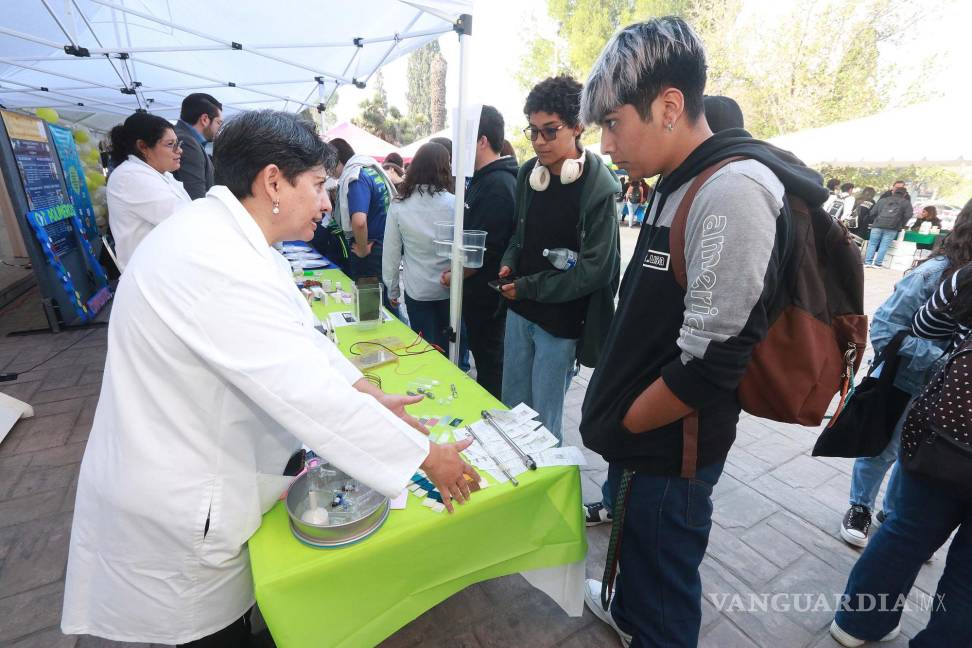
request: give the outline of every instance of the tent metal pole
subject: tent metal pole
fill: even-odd
[[[178,68],[139,58],[141,64],[159,68],[196,78],[216,83],[223,87],[233,87],[253,93],[275,98],[284,101],[292,101],[306,107],[314,108],[314,105],[287,96],[256,89],[238,84],[217,79]]]
[[[125,6],[104,0],[89,0],[93,3],[112,8],[127,14],[133,15],[207,40],[222,44],[231,49],[244,51],[285,64],[312,72],[317,76],[325,76],[331,78],[338,78],[334,74],[321,71],[304,64],[248,47],[244,50],[243,44],[225,40],[160,18],[144,12],[134,10]],[[351,83],[350,79],[340,78],[343,82]],[[101,54],[110,52],[97,52]]]
[[[75,11],[87,28],[87,29],[100,48],[103,44],[76,0],[65,0],[66,4],[73,5]],[[130,87],[130,81],[127,80],[111,58],[106,56],[106,58],[118,77],[126,87]]]
[[[469,60],[468,39],[471,32],[471,16],[465,15],[460,18],[460,23],[467,19],[464,27],[458,27],[460,59],[458,103],[456,131],[457,138],[453,145],[456,165],[454,223],[454,233],[452,249],[450,293],[450,339],[449,358],[454,364],[459,365],[464,262],[463,237],[465,194],[465,181],[467,174],[472,169],[466,169],[466,126],[465,113],[467,98],[467,81]]]
[[[102,88],[117,92],[120,90],[116,87],[86,79],[48,70],[35,66],[29,65],[6,58],[0,56],[0,63],[6,64],[34,71],[83,83],[89,84],[94,88]]]
[[[398,46],[400,42],[396,35],[393,40],[393,44],[388,48],[383,56],[375,66],[373,72],[368,77],[368,81],[374,73],[376,71],[382,67],[387,59],[394,51]],[[406,27],[406,30],[411,28],[419,19],[424,14],[420,10],[413,18]]]
[[[77,47],[78,43],[75,37],[72,35],[73,29],[69,32],[68,28],[63,23],[60,18],[50,5],[49,0],[41,0],[41,2],[54,21],[68,40],[72,46]]]
[[[11,36],[19,39],[44,45],[63,51],[64,44],[51,41],[46,39],[10,29],[5,27],[0,27],[0,34]]]

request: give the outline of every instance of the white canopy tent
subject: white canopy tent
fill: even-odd
[[[869,167],[908,166],[960,166],[972,163],[972,131],[963,123],[967,107],[954,100],[941,100],[890,110],[874,115],[771,138],[770,143],[794,153],[807,164],[813,166],[825,164],[839,166]]]
[[[179,115],[181,100],[190,92],[208,92],[222,102],[227,116],[239,110],[265,108],[296,111],[315,107],[319,112],[342,84],[363,87],[381,66],[447,33],[457,31],[460,40],[459,115],[466,102],[467,39],[471,31],[472,0],[371,0],[363,6],[335,0],[209,0],[25,0],[5,3],[0,32],[0,106],[10,108],[53,107],[68,120],[105,131],[136,110],[146,110],[174,121]],[[459,319],[461,311],[461,236],[463,220],[464,187],[462,182],[457,189],[453,276],[460,279],[452,285],[452,327],[457,337],[449,355],[457,361]],[[455,158],[465,161],[462,136],[455,142]],[[471,175],[472,170],[460,169],[462,175]]]
[[[372,0],[359,10],[337,0],[212,1],[184,0],[26,0],[5,3],[0,32],[0,104],[12,108],[52,107],[95,128],[106,129],[138,108],[175,120],[183,97],[192,92],[207,92],[217,97],[229,113],[242,109],[271,108],[296,111],[326,103],[340,85],[364,86],[379,67],[455,29],[460,16],[472,12],[472,0]]]

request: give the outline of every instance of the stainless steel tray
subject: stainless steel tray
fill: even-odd
[[[286,499],[286,506],[290,522],[291,531],[298,540],[314,547],[327,548],[341,547],[361,541],[379,529],[389,515],[389,500],[361,483],[351,497],[362,504],[351,515],[337,510],[332,516],[337,517],[326,525],[316,525],[302,521],[300,517],[305,510],[309,485],[309,473],[304,473],[292,484]],[[329,480],[333,491],[340,491],[342,485],[350,478],[337,470],[337,475]]]

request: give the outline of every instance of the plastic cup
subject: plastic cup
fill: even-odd
[[[470,268],[478,268],[482,267],[485,248],[485,244],[487,232],[478,230],[463,230],[463,236],[464,266]]]

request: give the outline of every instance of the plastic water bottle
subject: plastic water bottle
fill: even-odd
[[[577,259],[577,253],[572,250],[565,248],[555,248],[553,249],[544,249],[541,254],[549,260],[552,265],[559,270],[566,271],[571,269],[576,265]]]

